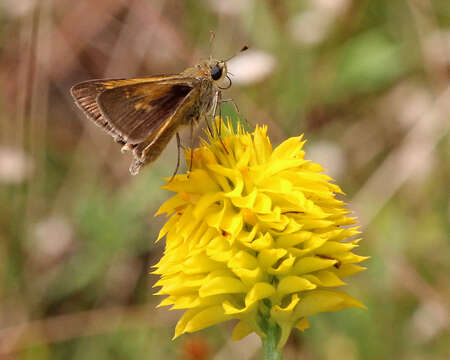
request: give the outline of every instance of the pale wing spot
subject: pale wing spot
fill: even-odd
[[[149,104],[143,102],[139,102],[134,105],[136,111],[137,110],[144,110],[149,111],[154,107]]]

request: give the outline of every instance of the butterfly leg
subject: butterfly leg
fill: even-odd
[[[215,128],[215,124],[214,122],[217,111],[217,109],[219,102],[220,95],[220,91],[217,91],[214,95],[213,100],[211,113],[209,114],[212,114],[212,118],[211,123],[213,127],[214,128]],[[207,125],[211,135],[212,137],[213,135],[211,129],[209,129],[209,124]],[[208,123],[208,119],[207,118],[207,123]],[[219,109],[220,111],[220,106]]]
[[[217,110],[217,105],[218,107],[220,96],[221,98],[221,92],[217,90],[213,98],[212,110],[211,112],[214,120]]]
[[[219,106],[219,115],[220,119],[218,127],[217,128],[217,123],[213,123],[214,127],[217,132],[218,137],[219,135],[219,140],[222,145],[224,150],[228,155],[228,151],[227,148],[223,142],[222,137],[222,120],[223,122],[222,115],[222,109],[220,105],[222,102],[222,93],[221,91],[217,91],[214,97],[214,105],[212,115],[213,113],[213,121],[216,118],[217,106]]]
[[[234,100],[230,98],[228,99],[221,99],[219,100],[219,104],[226,103],[232,103],[235,109],[238,114],[241,114],[239,109],[237,105],[234,101]],[[248,126],[251,127],[252,127],[250,123],[248,122],[246,118],[243,118],[243,119]]]
[[[178,154],[177,158],[177,162],[175,170],[172,176],[169,181],[169,184],[173,180],[179,169],[180,161],[180,156],[181,142],[180,137],[178,131],[176,134],[177,146],[177,150]]]
[[[206,117],[204,117],[206,125],[208,129],[210,135],[213,136],[213,133],[209,123],[208,117],[204,116]]]
[[[220,119],[222,119],[222,109],[221,105],[222,93],[220,92],[218,96],[219,110],[219,115]],[[219,127],[218,132],[219,134],[219,138],[221,138],[222,122],[222,121],[219,122]]]
[[[239,108],[238,107],[234,100],[232,98],[224,99],[221,98],[219,101],[219,104],[226,103],[232,103],[237,113],[240,114]]]
[[[193,123],[191,123],[190,128],[190,145],[191,149],[190,156],[189,173],[191,172],[193,164],[193,155],[194,151],[193,136],[193,129],[194,131]]]

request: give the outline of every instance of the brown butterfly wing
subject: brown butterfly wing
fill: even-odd
[[[111,81],[97,80],[90,80],[74,85],[71,89],[71,93],[78,107],[84,112],[86,116],[99,126],[109,133],[119,142],[124,142],[121,136],[117,133],[109,122],[107,118],[104,117],[96,101],[99,94],[106,90],[106,85]],[[114,81],[123,81],[120,79],[115,79]]]
[[[139,171],[141,167],[156,160],[172,138],[179,130],[180,126],[189,122],[198,120],[199,113],[196,113],[196,106],[195,106],[199,90],[198,88],[194,88],[182,101],[175,112],[169,117],[156,129],[150,133],[146,140],[134,146],[133,150],[134,158],[130,168],[130,173],[136,175]]]
[[[192,90],[194,88],[186,83],[181,83],[151,82],[124,86],[106,90],[97,96],[97,104],[103,116],[108,119],[114,130],[118,133],[122,135],[128,144],[133,145],[138,144],[144,141],[162,125],[165,121],[169,120]]]
[[[71,93],[77,105],[86,115],[91,120],[115,138],[115,140],[121,143],[125,142],[122,135],[102,112],[98,103],[98,96],[104,92],[104,91],[116,88],[124,88],[131,85],[154,83],[169,81],[180,78],[176,75],[162,75],[146,78],[124,79],[90,80],[74,85],[71,89]]]
[[[180,78],[176,76],[162,76],[142,79],[92,80],[75,85],[71,90],[73,96],[77,104],[91,120],[103,128],[114,137],[116,141],[127,145],[133,149],[134,159],[130,170],[134,175],[138,172],[141,166],[156,159],[176,132],[188,113],[194,112],[195,98],[198,91],[198,80],[189,78]]]

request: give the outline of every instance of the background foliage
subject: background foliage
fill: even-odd
[[[155,277],[147,273],[161,256],[162,245],[153,243],[163,220],[152,215],[169,194],[159,189],[163,177],[171,175],[176,162],[176,146],[172,142],[158,161],[133,178],[128,173],[129,156],[122,155],[110,138],[86,120],[73,104],[68,89],[76,82],[91,78],[129,77],[178,72],[209,55],[209,30],[215,30],[214,55],[225,59],[247,43],[251,50],[230,62],[234,83],[228,94],[236,100],[242,115],[251,123],[267,124],[274,143],[303,132],[308,140],[307,157],[323,163],[347,194],[347,200],[360,218],[364,235],[359,254],[371,256],[367,271],[352,278],[348,291],[368,305],[368,311],[353,309],[311,318],[311,329],[291,337],[284,354],[286,359],[449,359],[449,218],[450,150],[448,133],[450,108],[450,1],[441,0],[312,0],[308,1],[204,0],[95,0],[64,1],[2,0],[0,7],[0,359],[222,359],[232,356],[237,359],[259,359],[260,342],[251,336],[239,342],[230,342],[230,325],[217,326],[171,342],[178,313],[154,308],[159,299],[152,295]],[[231,106],[223,105],[223,115],[237,116]]]

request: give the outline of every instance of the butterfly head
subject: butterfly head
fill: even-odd
[[[187,69],[184,73],[188,76],[192,76],[199,79],[209,80],[216,86],[221,89],[229,88],[231,83],[230,79],[228,75],[226,63],[224,60],[219,60],[212,58],[203,61],[196,65],[195,67]]]
[[[212,80],[215,81],[219,81],[227,76],[227,67],[225,61],[219,61],[213,60],[210,64],[210,75]]]
[[[232,83],[227,70],[227,61],[231,59],[239,53],[237,53],[232,56],[224,60],[218,60],[213,58],[212,56],[208,59],[201,62],[194,67],[186,69],[183,73],[187,76],[192,76],[196,78],[205,80],[205,79],[209,80],[217,86],[221,90],[230,88]],[[245,45],[239,52],[245,51],[249,48]]]
[[[228,74],[227,69],[226,62],[234,57],[239,53],[247,50],[249,46],[245,45],[239,52],[233,55],[225,60],[216,60],[211,57],[207,62],[210,69],[210,76],[213,81],[215,81],[220,89],[226,89],[230,87],[232,82]],[[228,82],[227,84],[226,79]]]
[[[215,84],[215,85],[221,89],[228,89],[231,85],[231,81],[228,75],[226,62],[223,60],[218,60],[211,58],[206,61],[207,67],[208,76]]]

